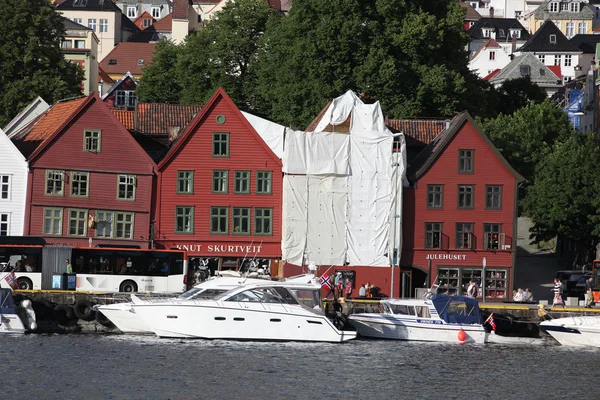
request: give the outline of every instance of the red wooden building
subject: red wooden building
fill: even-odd
[[[281,258],[281,247],[282,162],[266,144],[228,96],[223,89],[218,89],[201,111],[179,136],[159,165],[156,244],[165,248],[179,248],[187,250],[191,260],[192,272],[202,260],[207,262],[211,270],[237,268],[255,258],[263,266]]]
[[[156,175],[156,165],[97,95],[93,93],[86,97],[55,104],[37,123],[13,139],[15,143],[28,159],[30,167],[26,208],[25,235],[44,236],[47,242],[75,246],[85,246],[101,244],[126,244],[149,248],[150,244],[149,236],[152,207],[152,191]]]
[[[102,96],[102,100],[110,107],[115,107],[121,109],[126,109],[133,110],[135,107],[138,101],[135,91],[137,89],[138,83],[131,73],[128,72],[122,77]]]
[[[486,260],[485,290],[487,299],[507,300],[512,288],[516,252],[517,218],[517,184],[524,179],[513,169],[467,113],[461,113],[452,120],[448,128],[441,132],[410,164],[408,173],[411,187],[406,189],[404,195],[403,226],[403,250],[401,260],[401,292],[408,296],[414,296],[414,288],[439,284],[439,293],[464,294],[469,280],[483,282],[483,265]]]

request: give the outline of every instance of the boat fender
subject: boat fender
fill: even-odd
[[[464,342],[467,338],[467,335],[464,330],[461,329],[458,334],[458,339],[460,342]]]
[[[106,327],[112,327],[114,326],[110,320],[101,312],[99,311],[97,311],[95,315],[95,318],[98,323]]]
[[[24,310],[23,321],[29,330],[37,330],[36,316],[35,312],[33,308],[33,304],[30,299],[26,299],[21,302],[20,306]]]
[[[82,299],[84,300],[78,300],[75,304],[73,310],[76,317],[82,320],[86,321],[90,321],[94,320],[95,316],[95,312],[93,308],[94,305],[88,300]]]
[[[55,321],[61,325],[66,325],[72,320],[74,315],[72,307],[65,304],[59,304],[54,307],[54,312],[53,314]]]

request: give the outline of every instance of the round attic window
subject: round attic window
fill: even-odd
[[[226,120],[225,116],[223,115],[218,115],[216,118],[216,122],[219,124],[224,124]]]

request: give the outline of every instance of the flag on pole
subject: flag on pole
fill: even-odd
[[[17,279],[14,273],[14,271],[11,272],[5,276],[5,280],[11,288],[15,289],[19,286],[18,285]]]
[[[492,312],[486,320],[485,323],[489,323],[489,324],[494,331],[496,331],[496,324],[493,317],[493,313]]]
[[[331,282],[327,273],[324,273],[320,278],[320,282],[322,287],[325,286],[329,289],[332,289],[333,287]]]

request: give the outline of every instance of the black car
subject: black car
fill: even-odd
[[[586,291],[586,280],[591,277],[591,272],[587,271],[569,270],[563,270],[557,272],[556,277],[558,279],[563,283],[563,297],[578,297],[579,299],[583,299]]]

